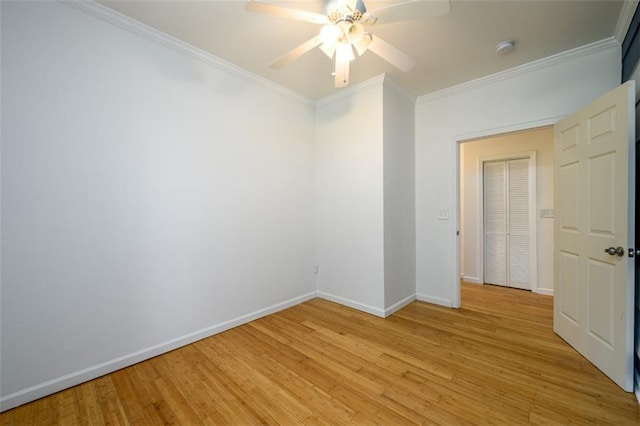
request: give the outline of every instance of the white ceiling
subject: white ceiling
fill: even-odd
[[[478,0],[451,0],[450,13],[445,16],[387,24],[378,23],[370,31],[413,57],[418,64],[409,72],[403,73],[368,51],[351,64],[350,85],[358,84],[384,72],[416,97],[614,36],[623,7],[624,0],[504,0],[500,1]],[[318,99],[336,92],[332,75],[332,61],[317,48],[279,70],[268,68],[271,61],[319,33],[319,25],[244,11],[245,0],[98,0],[104,5],[117,11],[312,99]],[[302,0],[286,2],[271,0],[276,3],[321,13],[326,0]],[[495,48],[497,43],[509,39],[516,40],[516,48],[508,54],[498,55]],[[365,0],[368,10],[372,11],[381,5],[381,1]],[[387,0],[387,5],[399,0]]]

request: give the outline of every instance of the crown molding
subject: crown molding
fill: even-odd
[[[623,4],[622,8],[614,33],[614,37],[619,43],[623,42],[632,20],[635,12],[638,7],[640,0],[625,0]]]
[[[62,4],[68,6],[125,30],[131,33],[190,57],[211,66],[239,77],[246,81],[257,85],[290,98],[296,101],[312,107],[314,104],[312,100],[280,85],[229,62],[223,60],[212,54],[138,21],[100,4],[92,0],[56,0]]]
[[[384,82],[384,86],[392,89],[396,93],[402,97],[413,105],[417,102],[417,97],[411,94],[406,88],[390,78],[390,77],[385,75]]]
[[[620,49],[620,42],[613,37],[605,39],[579,47],[544,58],[503,71],[486,76],[425,95],[418,97],[416,104],[422,104],[445,98],[463,92],[492,84],[499,81],[527,74],[534,71],[546,68],[583,57],[588,56],[604,51],[612,49]]]
[[[350,86],[347,88],[343,89],[338,92],[317,100],[315,103],[316,108],[323,107],[340,101],[344,99],[349,98],[360,92],[362,92],[372,87],[382,87],[385,80],[385,75],[384,73],[380,75],[372,78],[356,85]]]

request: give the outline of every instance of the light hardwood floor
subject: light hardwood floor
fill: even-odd
[[[615,424],[640,425],[640,409],[634,395],[624,392],[552,332],[552,298],[520,290],[463,284],[463,309],[449,309],[416,301],[385,320],[322,300],[316,299],[1,414],[2,425],[99,424],[303,424],[435,424],[454,425],[477,424],[573,424],[586,425]]]

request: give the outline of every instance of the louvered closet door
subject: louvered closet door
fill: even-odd
[[[484,162],[484,283],[527,289],[530,289],[529,268],[530,253],[529,218],[529,158]]]
[[[506,233],[507,223],[506,200],[506,161],[501,161],[484,163],[484,283],[506,286],[506,264],[507,242]]]

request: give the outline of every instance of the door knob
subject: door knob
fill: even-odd
[[[624,255],[625,251],[624,248],[619,246],[619,247],[616,248],[612,247],[606,248],[604,251],[610,255],[616,255],[620,257]]]

